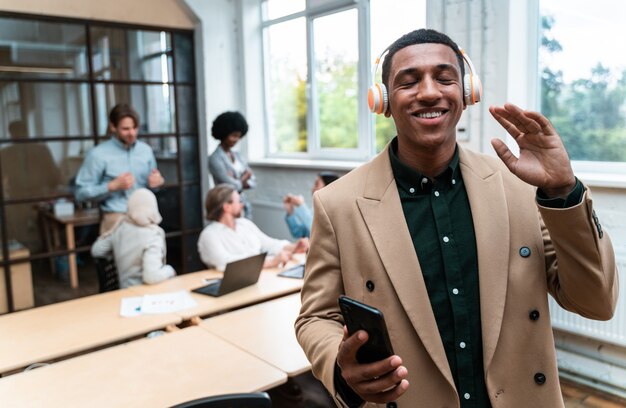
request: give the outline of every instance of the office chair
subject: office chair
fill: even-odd
[[[202,398],[186,402],[170,408],[271,408],[272,404],[269,395],[263,391],[258,393],[249,393],[227,394]]]
[[[94,263],[98,274],[99,288],[99,293],[102,293],[119,289],[119,281],[116,264],[111,256],[107,258],[94,258]]]

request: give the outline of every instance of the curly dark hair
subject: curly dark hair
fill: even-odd
[[[234,132],[241,132],[242,139],[248,131],[248,124],[245,118],[241,113],[234,111],[228,111],[222,113],[216,117],[212,124],[211,133],[214,138],[221,141],[225,139],[229,135]]]
[[[382,79],[383,83],[389,91],[389,84],[388,84],[392,60],[395,53],[406,47],[413,45],[420,44],[434,43],[441,44],[448,46],[455,52],[461,71],[461,78],[464,78],[465,70],[463,58],[460,50],[457,44],[446,35],[437,31],[430,29],[418,29],[404,35],[398,39],[388,47],[388,52],[384,60],[382,67]]]

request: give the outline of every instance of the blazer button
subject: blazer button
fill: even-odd
[[[369,292],[373,292],[375,287],[374,283],[370,280],[369,279],[366,283],[366,287]]]
[[[394,401],[392,402],[387,403],[386,408],[397,408],[397,403]]]
[[[520,256],[524,257],[525,258],[529,257],[531,255],[531,251],[528,247],[524,246],[520,248],[519,252]]]
[[[534,380],[538,385],[542,385],[546,382],[546,378],[544,374],[542,373],[536,373],[534,376]]]
[[[540,315],[539,311],[535,310],[532,310],[529,314],[529,318],[533,321],[535,321],[539,319]]]

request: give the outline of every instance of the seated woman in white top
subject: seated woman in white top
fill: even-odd
[[[92,257],[105,257],[113,253],[119,276],[120,287],[124,288],[144,283],[154,284],[177,275],[171,266],[166,264],[166,251],[165,232],[157,225],[163,220],[159,212],[156,198],[150,190],[141,187],[132,193],[128,201],[128,213],[112,229],[100,236],[91,248]]]
[[[203,262],[209,267],[214,267],[223,271],[227,263],[231,262],[264,252],[269,252],[263,267],[277,267],[287,262],[294,254],[308,251],[308,238],[299,239],[295,244],[285,240],[274,239],[266,235],[251,221],[245,218],[241,218],[243,207],[239,194],[235,188],[226,184],[220,184],[208,192],[205,203],[207,218],[210,222],[203,230],[198,241],[198,251]]]

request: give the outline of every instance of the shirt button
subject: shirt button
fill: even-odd
[[[450,242],[449,241],[449,238],[446,236],[443,237],[443,242],[446,243]]]
[[[391,402],[387,403],[386,407],[389,408],[397,408],[397,404],[394,400],[394,402]]]
[[[454,179],[452,179],[451,182],[454,186],[456,184],[456,180]]]
[[[532,310],[529,314],[529,318],[533,321],[535,321],[539,319],[540,315],[539,311],[535,310]]]
[[[452,291],[453,294],[456,295],[460,292],[459,291],[457,288],[454,288]]]
[[[409,190],[409,191],[412,195],[415,191],[415,190],[412,186]]]
[[[459,345],[461,349],[465,349],[466,345],[466,343],[464,342],[460,342]]]
[[[530,256],[531,252],[531,251],[528,247],[524,246],[520,248],[519,252],[520,256],[524,257],[525,258]]]
[[[427,179],[429,178],[426,177],[422,178],[421,183],[423,184],[427,184],[429,180]]]
[[[440,193],[437,191],[435,191],[434,194],[436,197],[439,197]]]
[[[369,279],[366,283],[366,287],[369,292],[373,292],[373,291],[375,287],[374,283],[370,280]]]
[[[470,399],[470,395],[469,393],[465,393],[464,396],[465,399],[468,400]]]
[[[538,385],[542,385],[545,384],[546,380],[546,376],[543,373],[539,372],[534,375],[534,379],[535,381]]]

